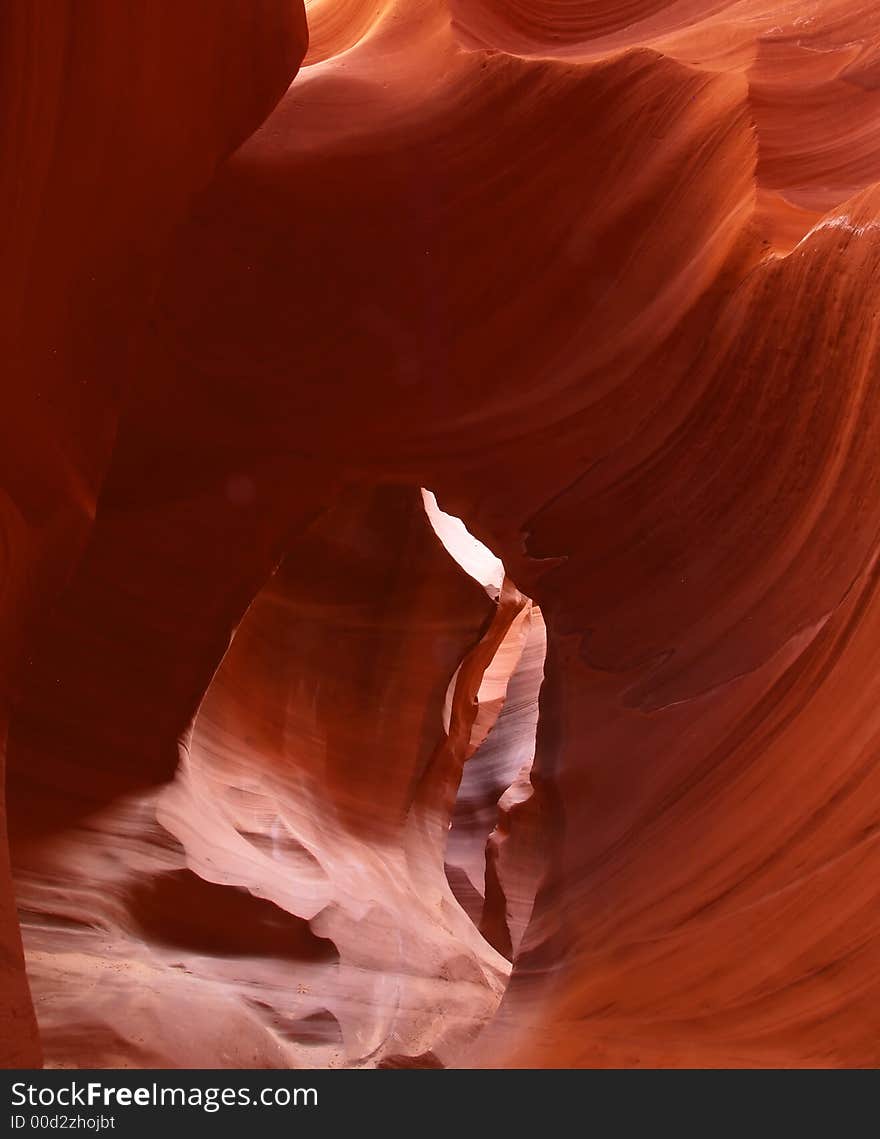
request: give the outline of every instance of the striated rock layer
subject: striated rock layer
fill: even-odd
[[[2,1063],[74,1066],[872,1066],[878,1062],[878,686],[880,142],[877,126],[880,14],[867,0],[583,0],[326,0],[188,5],[21,3],[4,9],[2,96],[7,243],[2,324],[8,369],[0,428],[0,677],[11,864],[0,867]]]

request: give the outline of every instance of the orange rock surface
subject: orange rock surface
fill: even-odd
[[[0,865],[0,1062],[6,1066],[263,1067],[860,1067],[880,1064],[879,717],[880,358],[880,9],[864,0],[336,0],[82,5],[12,0],[0,17],[5,361],[0,439],[0,738],[5,739],[9,861]]]

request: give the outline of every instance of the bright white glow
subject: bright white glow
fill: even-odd
[[[842,214],[824,218],[811,228],[798,244],[798,246],[802,245],[816,233],[826,229],[840,229],[857,237],[863,236],[867,233],[880,230],[880,223],[872,220],[859,225],[854,223],[847,214]]]
[[[460,519],[444,512],[438,505],[434,493],[423,488],[422,495],[426,513],[436,534],[452,558],[473,578],[483,586],[491,598],[497,599],[500,594],[505,574],[503,563],[482,543],[471,534]]]

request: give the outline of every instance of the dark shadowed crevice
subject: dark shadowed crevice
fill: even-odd
[[[304,961],[323,962],[339,960],[333,942],[315,935],[306,921],[282,909],[274,903],[235,886],[208,882],[189,870],[183,869],[145,879],[132,888],[128,900],[129,911],[139,930],[151,943],[218,957],[269,957],[296,962]]]

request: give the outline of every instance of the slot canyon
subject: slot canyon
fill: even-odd
[[[880,250],[880,6],[864,0],[11,0],[0,11],[3,380],[0,422],[0,751],[5,769],[0,854],[0,1065],[5,1068],[855,1068],[880,1066]]]

